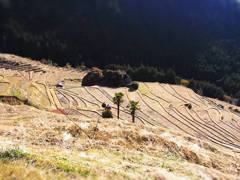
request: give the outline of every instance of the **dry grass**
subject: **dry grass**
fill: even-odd
[[[200,146],[195,138],[191,137],[187,138],[177,134],[167,131],[162,128],[147,128],[122,121],[110,120],[86,120],[76,121],[81,128],[90,136],[95,132],[94,138],[88,139],[84,133],[79,129],[74,128],[64,116],[45,114],[45,118],[31,120],[27,119],[18,121],[18,125],[23,127],[25,132],[22,138],[20,132],[6,136],[7,142],[11,141],[13,145],[8,145],[2,135],[0,141],[7,148],[18,147],[23,149],[19,151],[14,151],[13,155],[4,160],[9,163],[0,163],[3,168],[7,168],[15,173],[23,172],[19,177],[27,176],[31,172],[37,173],[39,176],[47,174],[51,177],[67,178],[72,177],[76,178],[80,177],[94,179],[94,178],[121,179],[153,179],[159,177],[164,177],[168,179],[176,179],[182,177],[193,179],[200,179],[200,176],[207,177],[212,177],[211,174],[214,173],[216,177],[234,178],[233,174],[237,175],[239,166],[237,163],[239,157],[217,151],[211,152],[209,146],[206,148]],[[8,171],[4,171],[1,175],[5,176]],[[16,163],[20,163],[21,167],[16,167]],[[72,137],[71,132],[78,134]],[[20,138],[20,141],[15,141],[14,138]],[[98,130],[94,131],[97,124]],[[9,157],[6,153],[3,157]],[[37,137],[32,134],[39,134]],[[231,166],[235,163],[236,166]],[[30,167],[31,171],[27,167]]]

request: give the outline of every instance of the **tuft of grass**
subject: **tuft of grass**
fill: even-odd
[[[12,150],[3,151],[5,152],[0,152],[0,160],[5,160],[3,161],[10,160],[16,160],[20,159],[25,158],[27,157],[27,153],[22,152],[21,150],[15,149],[10,149]]]
[[[176,153],[171,152],[167,151],[169,152],[165,152],[164,157],[165,159],[173,161],[182,162],[184,161],[183,157]]]
[[[56,161],[54,162],[53,160],[53,164],[59,169],[64,171],[65,172],[70,173],[68,172],[78,173],[80,176],[85,177],[94,176],[90,171],[82,167],[72,165],[70,162],[68,162],[66,158],[58,158],[54,160]]]
[[[12,96],[17,98],[20,99],[22,98],[22,95],[20,90],[18,89],[12,89],[11,94]]]

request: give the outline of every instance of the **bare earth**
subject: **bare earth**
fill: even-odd
[[[129,92],[127,88],[120,88],[114,89],[103,87],[81,87],[81,80],[86,73],[72,68],[59,68],[43,64],[29,59],[7,54],[0,54],[0,97],[15,97],[23,102],[29,102],[24,105],[10,105],[6,103],[0,103],[0,179],[143,179],[240,179],[240,115],[233,110],[240,108],[220,101],[200,96],[196,94],[190,89],[180,86],[156,83],[140,83],[139,91]],[[111,99],[116,92],[124,92],[124,102],[121,107],[120,120],[116,119],[116,108]],[[140,102],[140,108],[136,116],[136,123],[132,125],[130,113],[126,107],[129,100],[136,100]],[[104,102],[113,106],[114,118],[109,120],[101,118],[102,109],[100,105]],[[60,81],[65,81],[64,89],[54,86]],[[192,104],[192,109],[188,109],[185,104]]]

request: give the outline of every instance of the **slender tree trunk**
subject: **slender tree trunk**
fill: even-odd
[[[119,120],[120,109],[120,105],[118,103],[117,108],[117,117]]]
[[[135,112],[133,112],[132,115],[132,122],[135,123]]]

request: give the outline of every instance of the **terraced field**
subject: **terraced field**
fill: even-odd
[[[240,114],[236,113],[239,108],[218,100],[199,96],[190,89],[180,86],[165,84],[140,82],[138,91],[130,92],[127,88],[87,87],[81,86],[81,80],[87,72],[69,68],[61,68],[43,64],[30,59],[8,54],[0,54],[0,118],[0,179],[34,179],[77,179],[81,178],[96,179],[182,179],[239,179],[240,173]],[[131,116],[127,106],[130,100],[140,101],[140,108],[136,114],[136,124],[131,123]],[[124,101],[120,108],[120,120],[116,119],[117,111],[112,99],[116,92],[124,92]],[[102,103],[109,104],[112,108],[114,118],[109,120],[100,118],[103,111]],[[64,84],[63,88],[57,86],[60,82]]]
[[[231,150],[235,152],[240,152],[240,114],[232,110],[239,108],[219,101],[199,96],[191,90],[184,87],[166,84],[154,83],[140,83],[139,91],[129,92],[127,88],[120,88],[114,89],[96,86],[92,87],[81,87],[81,80],[86,72],[82,72],[72,69],[62,68],[58,68],[42,64],[36,61],[11,55],[0,55],[0,96],[16,96],[20,99],[26,99],[32,105],[40,109],[44,109],[50,111],[61,114],[69,115],[75,115],[86,118],[100,118],[102,110],[101,105],[104,102],[112,107],[114,116],[116,118],[117,109],[111,100],[116,92],[124,92],[124,102],[121,106],[120,111],[121,120],[127,121],[131,122],[131,117],[130,113],[126,107],[130,100],[135,100],[140,102],[140,109],[137,113],[136,118],[137,123],[148,126],[163,127],[173,130],[179,131],[195,137],[209,141],[217,145]],[[58,88],[54,85],[61,81],[64,81],[64,88]],[[185,104],[191,104],[192,108],[188,108]]]

